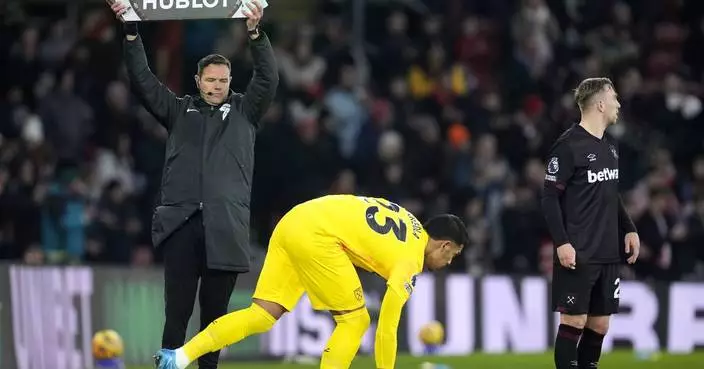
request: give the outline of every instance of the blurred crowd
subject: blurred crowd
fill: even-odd
[[[702,106],[704,67],[704,3],[697,1],[657,0],[589,1],[567,0],[415,1],[412,8],[399,7],[397,2],[368,1],[363,42],[355,39],[349,3],[326,1],[312,18],[297,22],[272,22],[266,26],[276,49],[282,82],[276,100],[265,117],[257,143],[252,215],[253,243],[263,248],[278,218],[294,204],[328,193],[353,193],[387,197],[422,217],[448,210],[465,218],[472,244],[452,268],[477,275],[497,273],[550,275],[553,248],[539,206],[546,156],[552,142],[580,117],[571,93],[582,78],[606,75],[614,81],[622,103],[620,123],[608,131],[619,142],[621,192],[642,238],[641,258],[635,267],[623,267],[626,278],[672,280],[704,278],[704,132]],[[0,93],[0,257],[32,263],[107,263],[147,265],[160,261],[150,244],[150,220],[159,185],[166,132],[131,95],[121,60],[121,30],[105,6],[82,9],[78,18],[59,9],[37,13],[21,2],[9,2],[0,38],[1,68]],[[141,27],[154,73],[178,94],[192,93],[196,60],[214,50],[232,59],[233,90],[242,92],[252,72],[243,25],[235,21],[152,22]]]

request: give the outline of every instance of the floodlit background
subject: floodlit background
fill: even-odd
[[[550,367],[550,347],[555,323],[548,302],[552,247],[539,206],[547,150],[560,133],[579,118],[571,93],[582,78],[606,75],[614,81],[622,103],[620,123],[609,130],[620,146],[620,187],[642,239],[641,258],[634,268],[623,266],[623,314],[612,325],[614,345],[627,351],[605,357],[603,368],[628,368],[638,356],[654,367],[704,365],[703,356],[653,358],[651,351],[689,352],[704,345],[704,142],[703,88],[704,2],[693,0],[434,0],[294,0],[271,0],[263,24],[276,49],[282,82],[257,139],[252,211],[253,243],[261,258],[276,220],[294,204],[326,193],[360,193],[390,198],[422,218],[441,211],[455,212],[467,221],[472,243],[464,258],[455,262],[450,275],[430,279],[423,293],[434,305],[417,298],[410,302],[402,324],[400,349],[419,355],[415,329],[432,318],[441,319],[449,330],[444,354],[461,357],[448,362],[455,368],[510,368],[524,356],[465,356],[471,353],[547,352],[524,358],[540,368]],[[98,0],[8,0],[0,4],[0,247],[0,368],[70,368],[90,365],[88,338],[96,329],[115,328],[125,337],[127,363],[146,365],[159,344],[163,314],[160,257],[150,246],[150,219],[160,180],[166,132],[137,102],[128,87],[121,55],[121,29],[105,4]],[[242,20],[141,23],[152,71],[177,94],[193,93],[197,59],[214,51],[231,59],[234,91],[243,91],[252,73]],[[333,324],[326,316],[312,313],[306,302],[271,334],[227,351],[227,361],[298,354],[316,356]],[[237,286],[230,308],[247,305],[257,271]],[[372,276],[364,283],[371,302],[384,290]],[[407,359],[409,368],[426,359]]]

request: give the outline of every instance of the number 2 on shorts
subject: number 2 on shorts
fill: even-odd
[[[616,278],[614,282],[615,288],[613,296],[614,299],[619,299],[620,297],[620,278]]]

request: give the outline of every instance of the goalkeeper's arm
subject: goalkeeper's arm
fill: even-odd
[[[378,325],[376,333],[375,348],[375,355],[376,365],[378,369],[390,369],[394,368],[397,351],[397,332],[400,318],[404,305],[411,295],[414,285],[414,274],[417,270],[412,263],[407,263],[403,262],[398,264],[391,273],[387,282],[387,290],[382,301]]]
[[[382,301],[378,325],[376,332],[375,349],[376,368],[380,369],[390,369],[394,368],[397,351],[397,331],[402,310],[407,298],[397,292],[389,286]]]

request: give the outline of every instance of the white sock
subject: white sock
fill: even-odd
[[[182,348],[179,348],[175,350],[175,356],[176,366],[180,369],[184,369],[190,364],[190,360],[189,359]]]

